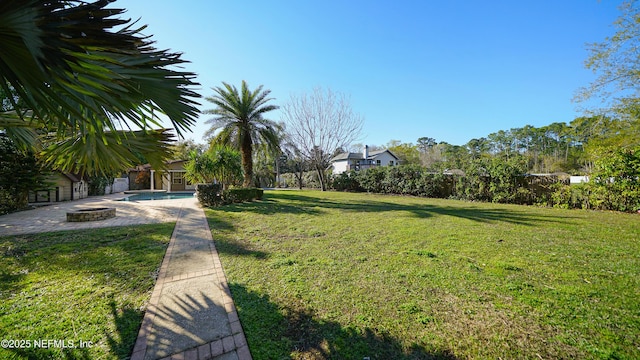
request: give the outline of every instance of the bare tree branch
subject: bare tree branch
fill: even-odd
[[[286,124],[287,131],[292,142],[317,171],[322,186],[322,190],[326,190],[326,179],[324,173],[330,164],[330,159],[338,149],[345,149],[360,137],[364,121],[362,116],[354,112],[346,95],[317,87],[309,94],[291,95],[290,99],[282,108],[283,119]]]

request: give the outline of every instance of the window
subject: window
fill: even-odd
[[[181,172],[175,172],[173,173],[172,184],[182,184],[183,182],[183,173]]]
[[[376,165],[379,166],[381,165],[381,160],[376,160]]]
[[[394,161],[392,160],[390,161],[389,162],[389,166],[394,166]]]

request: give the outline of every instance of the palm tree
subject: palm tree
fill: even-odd
[[[196,74],[173,70],[173,66],[185,63],[178,54],[154,49],[148,37],[140,33],[145,27],[133,28],[129,21],[114,17],[123,13],[124,9],[106,8],[113,1],[101,0],[93,3],[77,0],[3,0],[0,4],[0,88],[4,94],[14,94],[1,100],[7,103],[0,111],[0,130],[22,146],[38,150],[44,149],[40,156],[54,169],[73,172],[80,170],[91,173],[108,173],[136,163],[135,153],[143,154],[156,167],[171,153],[168,145],[174,136],[166,129],[157,129],[162,126],[159,114],[167,114],[178,136],[194,124],[198,113],[194,99],[200,96],[191,89],[199,84],[192,82]]]
[[[216,116],[206,122],[212,124],[207,134],[212,136],[216,131],[221,130],[212,140],[213,144],[227,145],[240,149],[243,171],[243,187],[250,187],[252,183],[253,171],[253,144],[264,143],[275,149],[279,146],[279,137],[277,131],[278,125],[274,122],[263,117],[264,113],[277,109],[278,106],[266,104],[273,98],[268,98],[270,90],[262,90],[262,85],[252,92],[248,88],[247,83],[243,80],[240,93],[236,87],[223,82],[224,87],[213,87],[215,94],[205,99],[216,105],[216,109],[205,111]]]

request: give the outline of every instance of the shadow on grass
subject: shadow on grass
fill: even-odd
[[[207,212],[206,215],[215,245],[218,252],[228,254],[254,257],[258,259],[263,259],[267,258],[269,254],[263,251],[253,250],[248,248],[225,234],[234,232],[236,228],[232,223],[211,212]],[[246,203],[242,205],[255,204],[257,203]],[[243,208],[239,208],[234,211],[239,211]]]
[[[107,343],[112,353],[122,358],[128,356],[133,348],[138,334],[138,331],[144,315],[142,311],[126,306],[119,312],[117,305],[113,300],[108,304],[111,309],[111,313],[115,323],[117,336],[107,333],[105,335]]]
[[[225,253],[235,255],[256,257],[254,258],[258,259],[265,259],[270,255],[266,252],[249,249],[239,243],[229,239],[223,237],[217,236],[214,240],[216,244],[216,250],[221,253]]]
[[[60,345],[54,345],[57,347],[52,349],[46,348],[32,348],[34,347],[23,349],[7,349],[14,351],[16,358],[31,359],[37,360],[40,359],[44,360],[55,359],[80,360],[92,360],[94,357],[90,355],[87,348],[59,348]],[[74,346],[78,346],[76,342]],[[51,346],[54,346],[53,342]]]
[[[341,201],[323,197],[303,195],[286,191],[272,191],[265,194],[264,199],[256,202],[225,206],[219,209],[228,212],[254,212],[266,215],[280,213],[320,215],[326,212],[326,209],[337,209],[342,211],[365,212],[408,212],[419,218],[428,218],[438,215],[457,217],[479,222],[506,222],[519,225],[537,226],[546,223],[558,223],[563,221],[559,218],[554,216],[547,216],[526,211],[513,211],[503,206],[486,203],[478,204],[456,202],[455,205],[445,207],[426,204],[405,204],[386,200],[381,196],[375,199]]]
[[[155,264],[159,267],[168,244],[164,235],[169,235],[173,224],[156,224],[157,234],[163,234],[163,242],[153,238],[139,238],[151,230],[149,225],[135,227],[107,228],[21,235],[0,238],[0,301],[11,299],[12,295],[30,291],[29,285],[33,286],[35,291],[42,286],[39,282],[60,281],[59,277],[53,276],[55,280],[51,280],[47,277],[51,269],[63,274],[69,273],[70,277],[64,279],[72,284],[65,285],[74,291],[85,292],[106,291],[103,289],[118,289],[118,291],[106,290],[111,300],[119,294],[137,294],[153,286],[153,267],[147,267],[148,271],[139,271],[141,264]],[[134,344],[143,315],[141,311],[126,305],[107,300],[103,307],[110,307],[111,320],[115,326],[115,333],[103,333],[110,350],[109,353],[119,358],[125,358],[129,356]],[[60,328],[58,335],[52,334],[43,338],[57,340],[75,340],[75,348],[62,348],[56,344],[51,348],[10,349],[18,358],[41,359],[89,359],[97,357],[88,347],[79,348],[79,340],[95,342],[103,340],[99,338],[77,338],[69,337],[67,329]],[[42,312],[38,321],[44,321],[49,314],[47,300],[58,306],[60,302],[55,299],[40,298],[31,311]],[[27,274],[36,274],[36,282],[31,284]],[[32,337],[37,338],[42,337],[35,326]],[[71,293],[68,300],[72,304],[77,301]],[[115,261],[111,254],[121,254],[120,258]],[[13,273],[21,268],[23,272]]]
[[[238,284],[229,284],[252,355],[254,359],[280,359],[284,358],[307,359],[348,359],[361,360],[365,358],[376,359],[396,359],[400,360],[419,359],[442,359],[453,360],[457,358],[446,350],[428,350],[418,346],[403,349],[399,340],[369,328],[362,329],[346,327],[337,322],[320,320],[310,311],[302,306],[295,306],[294,304],[280,305],[271,302],[268,296],[253,292]]]

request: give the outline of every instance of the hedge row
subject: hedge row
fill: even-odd
[[[623,190],[616,189],[612,183],[582,183],[584,184],[569,185],[557,184],[553,186],[554,190],[550,199],[545,205],[561,208],[575,209],[612,210],[616,211],[631,212],[640,211],[640,183]]]
[[[353,171],[342,173],[333,177],[332,188],[338,191],[363,191],[375,193],[396,194],[442,198],[451,196],[453,185],[453,178],[445,175],[429,172],[424,168],[419,166],[407,165],[408,166],[385,167],[377,167],[358,172]]]
[[[202,205],[209,207],[219,206],[228,204],[248,201],[252,201],[258,199],[262,199],[263,194],[263,190],[258,188],[237,188],[222,190],[220,184],[198,184],[196,193],[199,201]]]
[[[363,191],[375,193],[408,195],[438,198],[455,198],[467,200],[525,204],[534,202],[535,193],[527,187],[527,182],[523,175],[524,172],[518,164],[510,164],[486,163],[481,166],[467,168],[465,175],[446,175],[441,172],[434,172],[417,165],[412,165],[389,167],[377,167],[358,172],[353,171],[340,174],[334,177],[332,184],[333,189],[340,191]]]
[[[451,198],[475,201],[550,206],[562,208],[573,208],[635,212],[640,210],[640,184],[636,175],[616,178],[608,177],[603,179],[592,178],[592,183],[569,185],[568,180],[553,178],[528,177],[523,175],[524,170],[518,163],[487,161],[465,169],[465,175],[448,175],[430,172],[423,167],[410,165],[393,167],[379,167],[357,172],[353,171],[342,173],[333,177],[332,186],[336,191],[368,192],[375,193],[408,195],[438,198]]]

